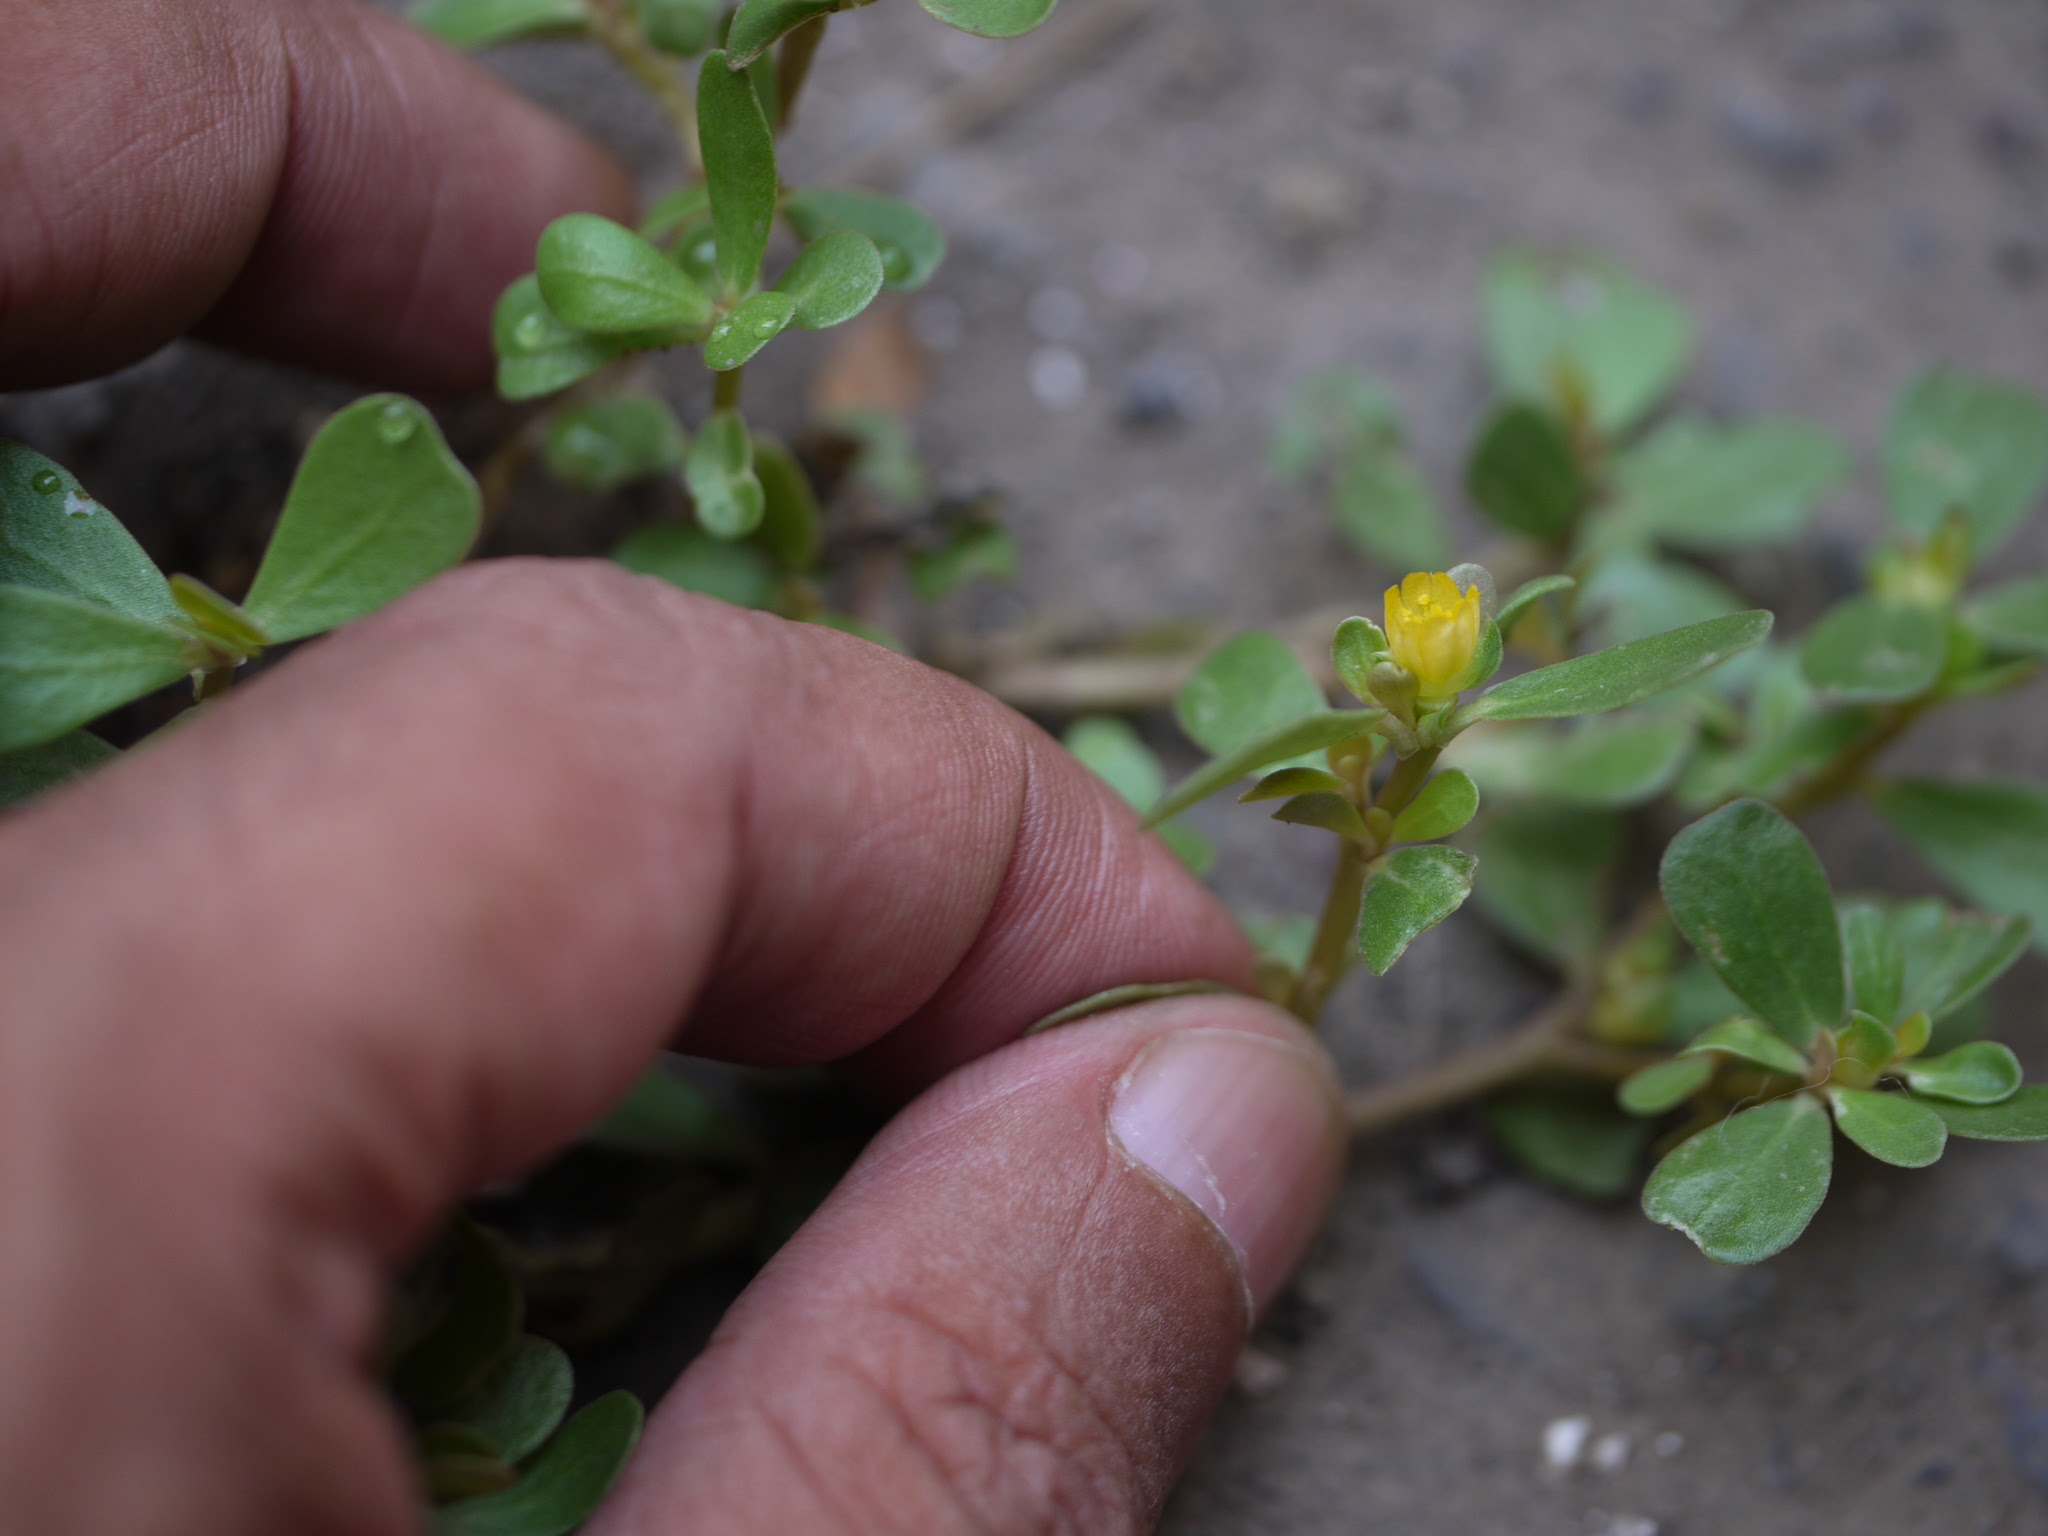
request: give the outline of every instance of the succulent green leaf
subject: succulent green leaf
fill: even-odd
[[[2019,1089],[2009,1098],[1995,1105],[1968,1105],[1938,1100],[1927,1100],[1927,1105],[1940,1115],[1952,1135],[1973,1139],[1997,1141],[2031,1141],[2048,1140],[2048,1086],[2027,1086]]]
[[[1933,1022],[1926,1011],[1916,1011],[1901,1019],[1893,1032],[1897,1058],[1917,1056],[1926,1050],[1932,1040]]]
[[[1129,723],[1119,717],[1098,715],[1076,718],[1062,738],[1069,752],[1110,785],[1125,802],[1141,814],[1151,809],[1164,793],[1164,773],[1156,755],[1143,743]]]
[[[1826,1091],[1842,1134],[1873,1157],[1898,1167],[1917,1168],[1931,1165],[1941,1157],[1949,1132],[1942,1116],[1926,1104],[1904,1093],[1831,1087]]]
[[[690,448],[685,467],[685,481],[693,499],[699,524],[716,537],[727,539],[743,538],[761,525],[765,514],[765,493],[753,469],[753,446],[745,422],[735,412],[721,411],[706,419]]]
[[[1480,863],[1473,897],[1478,910],[1513,942],[1560,969],[1573,971],[1594,959],[1606,931],[1611,881],[1621,845],[1620,819],[1609,813],[1583,811],[1546,805],[1520,804],[1493,810],[1479,826],[1475,844]]]
[[[1846,901],[1839,904],[1839,916],[1855,1007],[1888,1024],[1898,1018],[1905,977],[1905,951],[1886,911],[1869,902]]]
[[[1680,1053],[1685,1056],[1713,1053],[1725,1054],[1772,1072],[1791,1077],[1803,1077],[1809,1068],[1806,1057],[1756,1019],[1738,1015],[1720,1021],[1699,1033]]]
[[[1343,685],[1363,703],[1372,700],[1369,683],[1370,670],[1375,658],[1387,649],[1387,639],[1379,626],[1368,618],[1354,616],[1345,619],[1337,628],[1332,643],[1333,663]]]
[[[1492,797],[1535,797],[1597,808],[1624,808],[1653,800],[1673,784],[1693,749],[1696,737],[1695,723],[1679,715],[1642,715],[1587,721],[1563,734],[1539,725],[1507,725],[1468,732],[1460,736],[1448,755]]]
[[[1311,791],[1291,797],[1272,814],[1274,820],[1292,824],[1312,826],[1346,837],[1363,840],[1369,836],[1360,812],[1346,795],[1325,791]]]
[[[1559,574],[1534,578],[1524,583],[1513,592],[1501,606],[1494,619],[1502,636],[1510,635],[1522,615],[1535,603],[1548,595],[1569,591],[1577,585],[1575,578]]]
[[[742,367],[765,345],[789,325],[796,313],[796,301],[786,293],[768,291],[755,294],[742,301],[730,312],[715,322],[704,343],[703,354],[706,366],[717,373]]]
[[[850,230],[865,235],[875,244],[882,260],[885,287],[895,291],[922,288],[945,256],[945,235],[929,217],[910,203],[877,194],[843,189],[811,188],[790,193],[783,205],[784,216],[804,241],[814,242],[837,230]]]
[[[1053,10],[1056,0],[919,0],[927,12],[947,24],[976,35],[993,38],[1009,38],[1029,32],[1045,21]]]
[[[571,1418],[546,1445],[518,1483],[507,1489],[445,1506],[434,1514],[435,1536],[565,1536],[588,1518],[614,1483],[638,1439],[645,1414],[631,1393],[616,1391],[596,1399]]]
[[[1359,951],[1374,975],[1384,975],[1416,937],[1454,913],[1471,892],[1477,861],[1471,854],[1438,843],[1396,848],[1370,877],[1361,907],[1359,926]]]
[[[1661,865],[1661,886],[1677,926],[1733,993],[1794,1048],[1808,1049],[1820,1030],[1834,1028],[1847,1013],[1841,940],[1826,875],[1806,838],[1777,810],[1758,801],[1744,800],[1733,803],[1682,830],[1668,846]]]
[[[794,323],[803,329],[823,329],[841,324],[862,312],[881,289],[884,275],[880,250],[869,237],[853,229],[838,229],[806,245],[779,279],[777,287],[795,300]]]
[[[36,745],[0,753],[0,808],[21,803],[73,777],[81,776],[108,759],[121,755],[115,748],[82,730],[74,730]]]
[[[571,329],[612,338],[660,331],[695,331],[710,322],[712,310],[710,298],[655,246],[630,229],[593,213],[573,213],[557,219],[543,231],[536,252],[536,278],[546,309]]]
[[[1812,1095],[1801,1093],[1743,1111],[1689,1138],[1661,1161],[1644,1188],[1643,1209],[1652,1219],[1687,1234],[1707,1255],[1725,1264],[1754,1263],[1781,1251],[1801,1234],[1824,1199],[1831,1177],[1832,1141],[1827,1113]]]
[[[493,312],[492,337],[498,360],[497,391],[506,400],[527,400],[558,391],[594,373],[615,358],[639,347],[668,344],[680,334],[671,332],[627,337],[599,337],[569,327],[545,305],[537,277],[530,273],[508,286]]]
[[[1488,1099],[1482,1107],[1487,1128],[1508,1154],[1538,1177],[1584,1199],[1609,1200],[1625,1194],[1636,1179],[1642,1154],[1652,1129],[1648,1122],[1620,1113],[1603,1093],[1546,1084],[1512,1089]]]
[[[1950,509],[1961,508],[1970,523],[1972,552],[1979,560],[1996,549],[2026,515],[2048,482],[2048,405],[2029,392],[1988,380],[1938,370],[1922,376],[1901,396],[1892,419],[1885,450],[1885,477],[1891,513],[1900,525],[1923,538],[1931,538]]]
[[[664,401],[650,395],[632,395],[589,403],[555,415],[542,453],[549,472],[568,485],[593,493],[606,493],[628,483],[676,472],[682,465],[689,439],[672,410]]]
[[[551,1341],[529,1334],[520,1335],[471,1390],[446,1408],[446,1418],[477,1430],[504,1462],[517,1463],[539,1448],[561,1423],[571,1401],[574,1374],[567,1354]]]
[[[584,0],[424,0],[410,11],[411,23],[458,48],[471,49],[535,34],[582,29],[585,17]]]
[[[1189,738],[1213,754],[1228,752],[1287,723],[1324,710],[1325,700],[1321,689],[1289,646],[1277,637],[1259,630],[1233,636],[1208,654],[1180,690],[1175,702],[1176,718]]]
[[[1948,619],[1941,611],[1869,594],[1849,598],[1828,611],[1806,636],[1801,652],[1803,671],[1812,686],[1834,699],[1852,703],[1887,702],[1914,697],[1927,691],[1939,680],[1948,649]]]
[[[0,584],[0,753],[11,753],[60,738],[95,717],[178,679],[194,666],[193,641],[186,633],[61,593],[24,586]]]
[[[1295,719],[1218,756],[1180,782],[1146,818],[1147,826],[1156,824],[1261,769],[1365,736],[1384,716],[1379,710],[1327,710]]]
[[[1509,678],[1452,713],[1452,730],[1475,721],[1558,718],[1598,713],[1630,705],[1687,681],[1762,641],[1771,629],[1772,616],[1764,610],[1750,610],[1640,639]]]
[[[2010,1049],[1999,1042],[1974,1040],[1939,1056],[1918,1058],[1901,1064],[1897,1070],[1914,1092],[1926,1097],[1977,1105],[1996,1104],[2012,1096],[2022,1084],[2022,1069]]]
[[[809,21],[870,2],[866,0],[744,0],[733,17],[725,42],[729,68],[740,69],[750,64],[789,32]]]
[[[478,534],[482,502],[476,483],[449,449],[434,419],[421,405],[400,395],[376,395],[358,401],[332,416],[305,451],[243,610],[274,641],[283,642],[330,630],[383,606],[460,561]]]
[[[1456,768],[1448,768],[1432,777],[1406,808],[1396,816],[1392,830],[1394,840],[1408,842],[1423,842],[1448,836],[1462,829],[1478,811],[1480,797],[1478,788],[1469,775]]]
[[[1240,803],[1292,797],[1315,792],[1342,793],[1346,787],[1344,781],[1324,770],[1300,766],[1279,769],[1266,775],[1239,797]]]
[[[1531,538],[1551,540],[1563,537],[1575,524],[1588,501],[1589,489],[1566,431],[1549,412],[1522,401],[1511,401],[1500,408],[1482,430],[1466,465],[1466,487],[1474,503],[1498,525]]]
[[[2048,791],[2030,783],[1996,781],[1905,780],[1882,785],[1873,796],[1882,815],[1929,862],[1976,903],[1996,911],[2030,917],[2037,945],[2048,935]]]
[[[723,5],[720,0],[632,0],[643,30],[652,45],[663,52],[683,58],[694,57],[713,45]]]
[[[817,564],[823,540],[823,519],[810,479],[799,461],[772,438],[754,438],[754,472],[763,489],[764,515],[756,539],[786,571],[805,572]]]
[[[1594,258],[1547,257],[1526,251],[1507,251],[1495,259],[1486,275],[1483,297],[1486,348],[1503,394],[1567,411],[1582,401],[1595,429],[1614,436],[1636,422],[1668,392],[1684,369],[1691,346],[1691,328],[1683,309],[1668,297]]]
[[[1761,421],[1727,429],[1685,418],[1665,424],[1640,444],[1618,457],[1612,470],[1617,524],[1686,550],[1715,551],[1787,539],[1800,532],[1817,503],[1845,479],[1851,465],[1842,447],[1826,434],[1793,422]]]
[[[0,582],[64,594],[152,624],[176,624],[180,613],[161,573],[114,515],[91,498],[69,471],[22,445],[0,439]]]
[[[2048,576],[2024,578],[1986,590],[1964,605],[1961,616],[1963,623],[1995,652],[2017,653],[2032,656],[2048,656]]]
[[[1890,923],[1903,951],[1904,965],[1899,1014],[1928,1013],[1934,1020],[1944,1019],[1980,995],[1987,986],[2015,963],[2026,947],[2032,926],[2027,918],[1952,911],[1941,899],[1928,897],[1898,903],[1887,908]]]
[[[1638,1116],[1658,1116],[1689,1100],[1712,1079],[1719,1065],[1708,1055],[1685,1055],[1643,1068],[1623,1080],[1617,1091],[1617,1103],[1627,1113]]]
[[[437,1418],[472,1392],[519,1338],[524,1303],[517,1280],[494,1238],[473,1220],[458,1213],[450,1218],[431,1258],[436,1292],[443,1301],[437,1323],[400,1355],[391,1368],[391,1388],[408,1406]]]
[[[665,580],[685,590],[701,593],[741,607],[766,608],[774,598],[776,580],[773,566],[758,545],[717,537],[698,527],[663,521],[650,523],[630,534],[613,552],[611,559],[630,570]]]
[[[748,294],[757,280],[779,194],[773,136],[750,77],[729,67],[725,53],[715,50],[706,54],[698,76],[697,115],[699,137],[717,246],[717,273],[728,296]]]

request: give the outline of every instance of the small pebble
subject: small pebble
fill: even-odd
[[[1028,375],[1031,392],[1041,403],[1054,410],[1071,409],[1085,399],[1089,386],[1089,371],[1086,361],[1078,354],[1065,346],[1044,346],[1034,351],[1029,361]]]
[[[1247,1345],[1241,1351],[1234,1371],[1234,1384],[1245,1396],[1256,1399],[1267,1396],[1278,1389],[1288,1379],[1289,1367],[1280,1358],[1253,1345]]]
[[[1576,1467],[1582,1458],[1591,1428],[1591,1420],[1584,1416],[1571,1416],[1553,1420],[1544,1427],[1542,1434],[1542,1451],[1545,1468],[1554,1473],[1562,1473]]]
[[[1623,1470],[1627,1464],[1631,1448],[1631,1437],[1623,1432],[1613,1432],[1602,1436],[1593,1442],[1590,1455],[1591,1463],[1595,1470],[1606,1475],[1613,1475]]]

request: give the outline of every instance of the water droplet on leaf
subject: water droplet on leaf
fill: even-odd
[[[46,469],[36,473],[31,480],[32,489],[39,494],[55,494],[63,488],[63,479],[56,471]]]
[[[514,340],[523,347],[536,347],[545,339],[548,328],[545,318],[537,313],[529,313],[518,321],[514,328]]]
[[[404,443],[413,436],[417,428],[417,423],[411,409],[405,404],[394,402],[382,408],[377,428],[378,434],[385,442],[395,445]]]

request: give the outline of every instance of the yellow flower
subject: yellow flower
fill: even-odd
[[[1425,703],[1445,700],[1457,692],[1457,683],[1467,672],[1480,639],[1482,620],[1481,590],[1474,584],[1462,592],[1448,574],[1430,572],[1409,573],[1399,586],[1387,589],[1385,601],[1386,632],[1391,658],[1417,678],[1419,699]]]

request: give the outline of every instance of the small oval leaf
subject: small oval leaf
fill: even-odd
[[[1177,784],[1145,820],[1149,828],[1258,770],[1301,755],[1355,740],[1369,733],[1384,713],[1376,710],[1323,711],[1288,722],[1217,757]]]
[[[836,326],[861,314],[881,289],[884,277],[882,257],[870,237],[851,229],[840,229],[825,235],[805,246],[776,284],[795,301],[794,323],[801,328],[815,330]]]
[[[1713,1078],[1718,1065],[1708,1056],[1682,1056],[1643,1068],[1625,1079],[1617,1089],[1617,1103],[1628,1113],[1640,1116],[1660,1115],[1690,1099]]]
[[[632,1394],[618,1390],[596,1399],[575,1415],[544,1448],[516,1485],[503,1491],[445,1506],[435,1514],[436,1536],[565,1536],[588,1518],[609,1491],[637,1441],[645,1414]]]
[[[1343,794],[1324,791],[1313,791],[1293,796],[1273,813],[1274,820],[1292,824],[1312,826],[1346,837],[1364,841],[1368,835],[1365,824],[1357,807]]]
[[[714,324],[704,343],[703,353],[706,366],[716,372],[730,371],[743,365],[789,324],[796,311],[795,301],[787,294],[771,291],[756,294],[746,299]]]
[[[191,669],[193,640],[185,633],[67,595],[23,586],[0,585],[0,728],[0,753],[11,753],[60,738],[99,715],[179,679]]]
[[[558,218],[544,230],[536,251],[536,277],[545,306],[568,327],[596,335],[618,336],[650,331],[699,329],[711,319],[710,298],[656,247],[630,229],[595,214],[575,213]]]
[[[1801,649],[1802,671],[1811,685],[1837,702],[1878,703],[1914,698],[1932,688],[1940,678],[1948,648],[1948,621],[1939,610],[1867,594],[1848,599],[1828,611],[1806,636]]]
[[[1009,38],[1029,32],[1044,22],[1053,10],[1056,0],[919,0],[927,12],[947,24],[976,35],[993,38]]]
[[[1360,910],[1359,951],[1374,975],[1384,975],[1416,937],[1454,913],[1470,893],[1478,861],[1470,854],[1437,843],[1400,848],[1388,855],[1368,883]]]
[[[1230,638],[1208,654],[1180,690],[1175,702],[1176,718],[1189,738],[1212,753],[1227,753],[1292,721],[1325,709],[1324,694],[1290,647],[1276,636],[1260,631],[1249,631]]]
[[[697,116],[699,137],[716,240],[716,268],[727,295],[736,297],[750,292],[757,280],[779,194],[773,137],[749,73],[729,68],[725,53],[715,50],[706,54],[698,76]]]
[[[1973,1041],[1939,1056],[1910,1060],[1898,1069],[1915,1094],[1971,1105],[1993,1105],[2011,1097],[2022,1086],[2022,1068],[2009,1048],[1995,1041]]]
[[[1949,1131],[1940,1114],[1907,1094],[1831,1087],[1827,1092],[1841,1134],[1875,1158],[1895,1166],[1911,1168],[1927,1167],[1941,1158]]]
[[[1994,1105],[1969,1105],[1932,1099],[1925,1101],[1945,1122],[1951,1134],[1971,1139],[1998,1141],[2048,1141],[2048,1086],[2025,1086],[2008,1098]]]
[[[878,194],[844,189],[808,188],[790,194],[783,204],[784,216],[802,239],[811,243],[836,230],[854,230],[868,237],[876,246],[883,264],[884,286],[892,290],[911,290],[924,286],[945,256],[945,235],[930,218],[912,204]]]
[[[1806,1057],[1756,1020],[1741,1015],[1717,1022],[1696,1036],[1681,1053],[1684,1057],[1720,1052],[1771,1072],[1795,1078],[1804,1077],[1810,1067]]]
[[[1781,1251],[1800,1235],[1824,1200],[1831,1177],[1832,1140],[1827,1113],[1811,1095],[1801,1093],[1736,1114],[1686,1140],[1662,1160],[1644,1188],[1643,1209],[1651,1219],[1684,1232],[1710,1257],[1728,1264],[1754,1263]]]
[[[1479,791],[1471,778],[1460,769],[1452,768],[1440,772],[1428,781],[1410,804],[1396,816],[1392,830],[1393,839],[1404,842],[1423,842],[1451,835],[1470,822],[1479,807]]]

